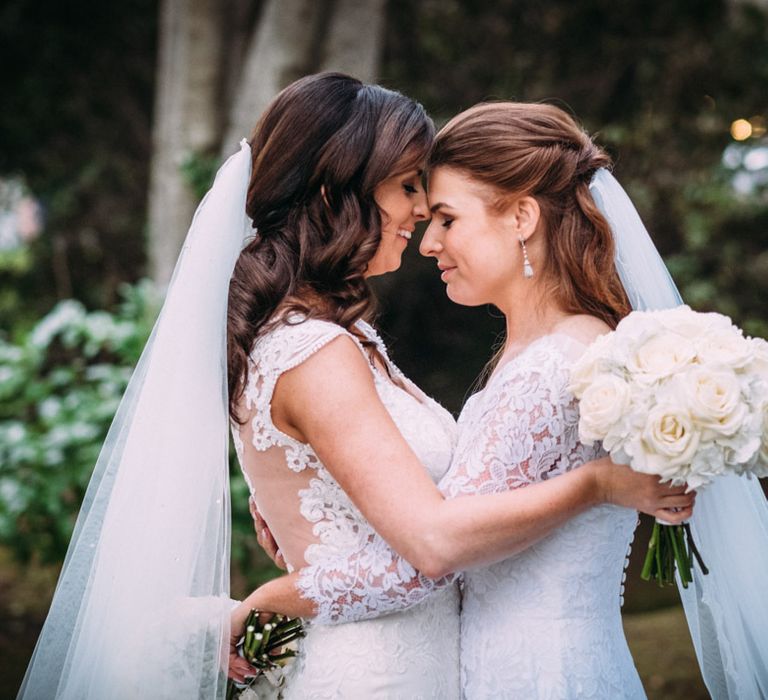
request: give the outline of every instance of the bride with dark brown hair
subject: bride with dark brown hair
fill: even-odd
[[[372,306],[367,277],[395,270],[417,222],[429,216],[421,171],[433,139],[433,126],[421,106],[400,94],[335,73],[301,78],[278,95],[261,118],[250,142],[224,164],[195,215],[157,323],[111,427],[92,477],[49,614],[20,693],[23,698],[223,698],[227,650],[231,676],[242,679],[251,669],[231,648],[251,607],[351,624],[312,624],[283,691],[287,698],[459,697],[459,595],[452,572],[509,558],[600,503],[634,520],[634,507],[678,521],[690,513],[693,497],[602,459],[567,470],[599,455],[593,450],[570,451],[570,433],[543,435],[536,422],[550,404],[527,403],[516,416],[531,429],[496,436],[500,451],[466,463],[467,468],[497,472],[515,468],[517,456],[546,439],[555,463],[527,472],[534,484],[524,488],[446,500],[436,484],[449,470],[457,437],[454,419],[398,371],[370,322]],[[227,434],[230,420],[245,478],[293,573],[262,586],[230,613]]]
[[[597,448],[579,445],[575,432],[577,411],[560,383],[557,393],[530,394],[512,407],[496,398],[476,427],[461,434],[474,447],[453,452],[456,438],[453,418],[398,371],[366,317],[370,298],[365,279],[396,269],[417,221],[429,215],[420,172],[431,145],[431,124],[419,105],[400,95],[336,75],[301,80],[282,93],[261,120],[253,138],[254,164],[247,209],[259,231],[236,265],[230,292],[230,396],[238,454],[255,501],[292,573],[258,588],[233,614],[233,644],[251,607],[315,618],[313,623],[287,679],[286,697],[458,697],[458,593],[452,572],[507,558],[533,545],[576,516],[623,530],[610,536],[621,556],[601,589],[618,593],[622,565],[638,508],[682,507],[675,519],[689,514],[693,498],[603,461]],[[609,230],[604,227],[594,249],[606,246],[595,275],[601,286],[578,288],[583,304],[562,309],[559,298],[536,317],[544,333],[555,319],[575,334],[574,345],[586,342],[615,323],[629,308],[613,266]],[[518,250],[480,250],[483,260],[469,275],[517,288]],[[312,96],[315,117],[297,127],[309,108],[297,96],[316,87],[325,93]],[[444,499],[435,482],[461,484],[467,497]],[[241,681],[250,671],[232,651],[230,673]],[[499,487],[506,473],[516,474],[515,488]],[[491,474],[485,482],[461,473]],[[304,171],[297,168],[293,154],[302,154]],[[544,383],[566,380],[563,370]],[[606,478],[616,481],[605,490],[599,484]],[[599,312],[604,321],[583,315]],[[495,296],[475,303],[500,302]]]

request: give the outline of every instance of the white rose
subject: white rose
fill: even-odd
[[[671,333],[666,332],[651,337],[629,354],[627,365],[628,370],[633,374],[638,381],[654,382],[673,375],[692,363],[695,357],[695,352],[691,343],[681,342],[680,338]]]
[[[645,426],[642,432],[640,444],[646,455],[649,470],[671,479],[673,474],[681,471],[674,468],[690,464],[700,443],[700,433],[695,429],[693,420],[686,409],[673,403],[666,403],[653,407],[647,416]]]
[[[610,373],[621,370],[620,364],[614,358],[614,333],[607,333],[597,338],[574,363],[571,372],[569,391],[577,398],[581,398],[582,394],[595,379],[602,374]]]
[[[596,380],[599,375],[597,358],[583,356],[572,366],[570,377],[570,383],[568,389],[577,399],[580,399],[589,386]]]
[[[592,442],[596,440],[602,440],[615,424],[621,420],[630,402],[630,394],[629,387],[625,381],[616,376],[610,375],[597,378],[584,392],[579,405],[580,415],[579,432],[582,442]]]
[[[694,339],[714,333],[725,332],[734,329],[731,319],[724,315],[712,312],[706,313],[693,311],[687,304],[674,308],[656,312],[660,325],[665,329],[671,331],[680,336],[689,339]]]
[[[768,467],[768,402],[762,406],[762,426],[761,443],[759,457],[762,462]]]
[[[640,344],[649,338],[657,334],[663,330],[658,317],[659,312],[639,311],[633,311],[622,319],[618,324],[615,331],[618,344],[626,346],[634,346]]]
[[[741,334],[737,329],[731,327],[730,331],[710,332],[698,339],[695,344],[698,360],[702,365],[715,364],[721,364],[736,369],[741,369],[748,365],[754,358],[754,352],[752,344],[746,339]]]
[[[713,371],[706,368],[693,368],[683,375],[680,382],[691,414],[698,424],[704,428],[704,439],[708,439],[710,431],[716,435],[732,436],[741,428],[747,416],[748,410],[741,394],[741,383],[732,371]]]
[[[767,380],[768,380],[768,342],[761,338],[750,338],[745,341],[749,344],[752,354],[752,359],[745,369],[746,372],[754,373]]]

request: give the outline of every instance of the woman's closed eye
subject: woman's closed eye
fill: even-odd
[[[443,218],[442,224],[442,227],[446,228],[450,228],[450,227],[454,220],[450,218]]]
[[[407,194],[415,194],[419,191],[418,190],[413,184],[405,183],[403,184],[403,188]]]

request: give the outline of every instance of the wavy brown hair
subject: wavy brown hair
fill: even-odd
[[[614,240],[609,224],[597,208],[589,190],[590,179],[598,168],[611,166],[611,159],[565,111],[550,104],[498,102],[476,105],[453,118],[438,133],[428,161],[428,168],[445,167],[454,169],[485,185],[493,195],[488,202],[489,207],[500,210],[511,197],[533,196],[539,204],[546,231],[546,257],[540,272],[554,297],[566,312],[587,314],[600,318],[612,328],[632,310],[614,264]]]
[[[364,275],[381,239],[381,214],[374,198],[374,189],[384,180],[423,164],[434,137],[434,127],[422,106],[402,94],[337,73],[323,73],[302,78],[285,88],[264,111],[251,137],[252,169],[245,210],[253,222],[255,234],[238,258],[230,284],[228,306],[228,372],[230,417],[238,421],[236,408],[242,394],[248,356],[258,335],[294,310],[304,317],[332,321],[355,333],[354,322],[373,315],[373,297]]]

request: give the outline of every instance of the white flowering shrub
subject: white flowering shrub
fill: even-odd
[[[151,328],[160,304],[150,282],[123,289],[123,301],[114,313],[86,310],[79,301],[64,300],[16,342],[0,335],[0,541],[10,547],[24,561],[34,555],[45,561],[56,561],[63,558],[76,516],[104,437],[132,371]]]
[[[151,283],[147,281],[122,289],[123,300],[114,313],[86,310],[78,300],[63,300],[28,332],[13,341],[0,335],[0,544],[10,547],[21,562],[34,557],[50,563],[63,560],[80,505],[105,436],[125,388],[151,330],[161,302]],[[248,507],[248,490],[233,451],[230,458],[232,503],[232,559],[242,576],[237,579],[238,590],[252,587],[277,573],[258,548]]]

